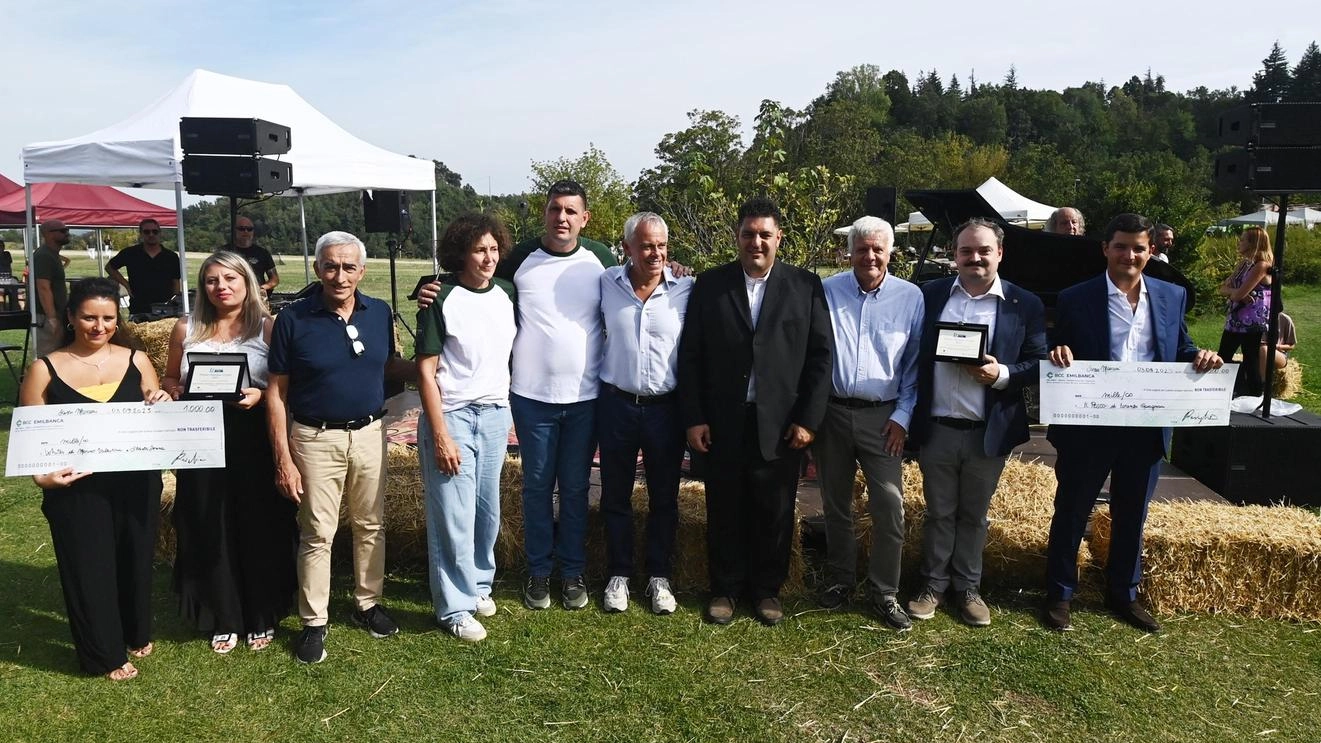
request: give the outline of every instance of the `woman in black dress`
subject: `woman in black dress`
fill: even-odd
[[[245,353],[249,372],[241,400],[224,405],[226,468],[177,471],[177,494],[171,514],[177,537],[173,582],[183,616],[211,639],[212,651],[225,655],[236,647],[241,633],[252,650],[264,650],[274,637],[275,626],[290,610],[296,583],[295,561],[298,539],[295,505],[278,493],[263,401],[268,376],[266,362],[273,321],[262,300],[256,277],[245,258],[228,251],[210,255],[199,269],[198,286],[202,292],[191,316],[178,320],[171,337],[163,388],[177,400],[188,375],[188,352]]]
[[[141,659],[152,653],[150,602],[152,562],[159,510],[160,476],[158,471],[89,473],[75,471],[71,467],[32,478],[43,491],[42,511],[48,521],[78,662],[85,671],[119,681],[131,679],[139,673],[127,656]],[[20,387],[20,405],[161,401],[170,399],[158,386],[157,377],[146,355],[127,348],[119,323],[118,285],[107,279],[87,279],[73,283],[69,296],[64,346],[32,363]]]

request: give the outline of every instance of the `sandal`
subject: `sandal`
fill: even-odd
[[[268,628],[260,632],[246,634],[246,645],[253,651],[261,651],[267,649],[273,640],[275,633],[275,628]]]
[[[154,647],[153,642],[148,642],[147,644],[139,648],[128,650],[129,655],[139,659],[145,658],[153,653]]]
[[[233,650],[237,645],[239,636],[235,633],[214,633],[211,639],[211,649],[218,654],[227,654]]]
[[[115,682],[131,680],[137,676],[139,672],[130,662],[127,662],[120,667],[112,670],[104,674],[105,678]]]

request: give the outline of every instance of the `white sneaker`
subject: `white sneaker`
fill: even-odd
[[[609,580],[604,593],[603,604],[606,612],[622,612],[628,609],[628,578],[624,576],[612,576]]]
[[[497,608],[495,603],[491,597],[489,595],[478,597],[476,605],[476,615],[486,617],[494,616],[497,612]]]
[[[458,621],[447,623],[446,629],[457,638],[469,642],[479,642],[487,636],[487,632],[482,624],[471,615],[465,613]]]
[[[653,613],[660,615],[668,615],[675,611],[677,603],[667,578],[652,577],[649,581],[645,594],[651,598],[651,609]]]

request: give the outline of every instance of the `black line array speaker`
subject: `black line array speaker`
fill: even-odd
[[[897,206],[897,193],[895,187],[868,187],[865,193],[864,208],[866,215],[878,217],[887,221],[893,226],[896,224]]]
[[[1321,416],[1301,411],[1289,416],[1273,416],[1269,419],[1233,412],[1229,426],[1184,428],[1175,429],[1171,457],[1173,464],[1229,500],[1239,504],[1269,505],[1282,502],[1302,506],[1321,506],[1321,487],[1317,486],[1315,464],[1317,452],[1321,451]]]
[[[289,153],[291,145],[291,131],[289,127],[258,119],[246,118],[222,118],[184,117],[180,120],[180,143],[185,154],[278,155]]]
[[[403,236],[411,231],[411,218],[405,193],[400,191],[386,190],[377,190],[371,193],[364,191],[362,196],[365,227],[368,233],[392,233]]]
[[[1321,146],[1321,102],[1290,102],[1286,103],[1263,103],[1244,105],[1230,110],[1220,116],[1218,126],[1221,144],[1232,146],[1281,147]]]
[[[254,197],[281,192],[291,187],[292,172],[290,163],[267,158],[199,155],[188,155],[183,158],[182,169],[184,188],[192,195],[225,195],[243,197]]]
[[[1217,156],[1215,162],[1215,181],[1217,190],[1225,193],[1246,189],[1252,191],[1277,192],[1301,192],[1321,190],[1321,146],[1280,148],[1260,147],[1231,151]]]

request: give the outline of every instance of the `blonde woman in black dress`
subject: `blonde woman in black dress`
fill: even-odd
[[[202,262],[196,283],[202,292],[191,316],[179,319],[172,334],[163,388],[178,400],[188,375],[188,352],[241,353],[247,356],[248,376],[239,401],[224,404],[226,468],[182,470],[177,473],[177,493],[171,515],[178,536],[173,581],[183,617],[211,639],[212,651],[223,655],[235,649],[242,635],[250,649],[258,651],[268,648],[279,621],[289,613],[296,584],[295,560],[297,545],[296,507],[277,491],[263,399],[267,382],[267,357],[273,321],[263,301],[255,274],[243,257],[231,252],[217,252]]]

